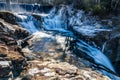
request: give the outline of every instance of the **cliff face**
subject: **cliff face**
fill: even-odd
[[[73,55],[68,55],[70,54],[65,55],[63,52],[64,45],[62,45],[65,39],[63,38],[65,37],[58,37],[57,39],[49,34],[44,32],[41,32],[41,34],[38,33],[31,35],[24,29],[19,25],[18,25],[16,21],[16,17],[13,13],[5,12],[0,12],[0,80],[8,79],[12,79],[16,80],[20,79],[21,80],[55,80],[53,79],[62,80],[93,80],[91,79],[98,80],[111,80],[108,77],[103,75],[99,72],[90,68],[90,63],[87,61],[83,59],[80,59]]]

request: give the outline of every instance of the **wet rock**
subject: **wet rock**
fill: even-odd
[[[8,55],[6,54],[8,49],[6,46],[2,46],[1,44],[0,49],[0,57],[6,57]]]
[[[19,76],[23,69],[24,70],[26,68],[27,64],[25,59],[23,58],[19,58],[21,59],[13,60],[11,62],[13,66],[13,74],[15,77]]]
[[[29,32],[27,30],[21,29],[16,29],[14,33],[14,37],[17,39],[23,39],[27,37],[28,35],[29,37]]]
[[[23,39],[29,35],[29,32],[28,31],[24,29],[20,26],[16,24],[14,24],[15,22],[16,21],[10,20],[7,21],[12,21],[14,22],[7,22],[6,19],[10,19],[8,18],[13,19],[13,17],[15,17],[12,13],[6,12],[0,12],[0,16],[3,16],[1,17],[0,18],[1,18],[0,21],[0,37],[1,35],[0,39],[1,43],[3,43],[7,45],[17,45],[17,40],[22,39]],[[7,17],[6,16],[7,14],[12,15]]]
[[[32,16],[41,22],[42,22],[42,16],[35,14],[31,14]]]
[[[119,66],[120,66],[119,64],[120,60],[120,50],[119,52],[120,48],[120,39],[119,38],[115,38],[107,42],[106,46],[105,44],[104,54],[108,56],[116,70],[116,71],[120,76],[120,71],[118,67]]]
[[[11,70],[11,66],[9,61],[0,61],[0,78],[3,78],[11,76],[10,75]]]
[[[88,80],[95,79],[97,80],[97,78],[105,80],[106,79],[102,77],[100,77],[104,75],[97,73],[94,71],[90,69],[91,70],[84,69],[85,67],[87,68],[84,63],[89,64],[85,61],[83,60],[79,60],[75,59],[78,57],[72,58],[71,56],[69,60],[67,59],[68,62],[63,62],[59,61],[62,60],[58,57],[59,54],[60,56],[59,52],[63,52],[63,50],[62,50],[64,47],[64,45],[62,45],[63,47],[61,47],[61,45],[57,42],[61,41],[60,42],[64,41],[64,39],[62,40],[63,39],[58,39],[59,37],[56,38],[60,41],[56,41],[54,37],[45,33],[41,33],[41,35],[38,33],[36,33],[37,35],[34,34],[32,38],[27,40],[28,44],[29,43],[28,47],[23,48],[22,50],[25,54],[26,57],[31,54],[34,54],[34,60],[31,59],[28,63],[29,65],[30,63],[30,67],[28,68],[28,72],[26,72],[30,74],[29,75],[31,75],[33,80],[36,79],[42,79],[47,80],[52,79],[65,80],[63,79],[68,80],[66,79],[71,80],[69,79],[73,80],[80,79],[86,80],[87,78]],[[91,72],[95,72],[96,73],[95,76],[96,76],[95,78],[90,76],[94,73]],[[50,57],[51,53],[50,55],[51,51],[53,54],[55,51],[55,54]],[[42,58],[42,60],[39,58],[36,56],[41,56]],[[82,74],[85,70],[86,71],[84,75]],[[53,59],[59,59],[61,60],[55,60]],[[56,54],[57,54],[57,57],[55,58]],[[79,66],[78,67],[74,66],[75,65]],[[68,57],[70,56],[67,56],[68,54],[65,56]],[[71,64],[67,63],[70,62]],[[83,70],[83,72],[80,71]],[[90,73],[90,74],[88,73],[89,71]],[[73,59],[75,60],[70,60]],[[107,79],[108,80],[109,80],[109,78]],[[74,65],[72,65],[73,63]],[[26,73],[23,74],[26,74],[27,75]],[[63,57],[63,54],[62,55]],[[96,75],[97,74],[99,75]]]
[[[6,57],[7,55],[8,54],[4,54],[0,53],[0,57]]]
[[[4,11],[0,12],[0,18],[4,19],[7,23],[8,22],[12,24],[16,24],[16,18],[13,13],[12,13],[8,11]]]

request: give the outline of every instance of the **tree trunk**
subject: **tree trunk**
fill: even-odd
[[[10,11],[11,10],[10,7],[10,0],[6,0],[6,10]]]

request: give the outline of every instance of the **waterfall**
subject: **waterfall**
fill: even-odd
[[[0,10],[1,10],[5,11],[6,9],[6,5],[5,4],[7,3],[3,2],[0,2]]]
[[[64,33],[62,34],[68,36],[73,36],[73,34],[70,30],[69,32],[67,25],[68,26],[67,22],[67,18],[66,15],[67,17],[66,13],[66,9],[65,11],[66,7],[64,6],[61,8],[57,11],[56,12],[56,8],[52,8],[54,9],[50,12],[49,16],[43,18],[43,28],[48,31],[55,31],[60,33]]]
[[[77,49],[88,56],[92,59],[94,60],[94,62],[100,66],[105,69],[109,69],[111,71],[115,73],[115,71],[110,61],[100,50],[95,47],[93,47],[85,42],[78,38],[76,37],[80,35],[76,35],[73,33],[78,33],[84,36],[92,37],[96,36],[101,32],[110,32],[111,30],[112,29],[103,28],[105,27],[101,25],[95,19],[90,16],[85,15],[84,11],[80,10],[75,10],[71,7],[73,6],[66,6],[62,5],[64,6],[57,8],[57,7],[52,9],[48,15],[49,16],[43,16],[42,19],[42,24],[37,21],[34,17],[30,15],[20,14],[14,14],[21,20],[18,20],[18,24],[19,24],[29,31],[30,33],[34,33],[41,30],[40,27],[41,24],[45,31],[57,32],[56,33],[56,34],[60,34],[64,36],[68,36],[75,37],[76,40],[79,40],[76,44]],[[101,70],[102,72],[115,80],[120,80],[117,77],[104,70]],[[103,45],[103,49],[104,51],[105,44]],[[98,27],[98,24],[101,26]],[[96,45],[95,42],[94,45]]]
[[[93,47],[81,40],[78,40],[80,41],[76,43],[77,45],[79,50],[83,52],[89,56],[93,59],[94,59],[94,61],[98,64],[102,65],[106,67],[114,72],[115,72],[115,71],[111,63],[107,57],[99,50],[97,48]]]
[[[15,16],[16,16],[21,20],[18,20],[18,22],[22,27],[26,29],[31,33],[32,33],[36,32],[40,30],[40,22],[35,19],[35,18],[30,15],[25,14],[27,15],[19,14],[16,13]]]
[[[50,13],[49,16],[43,18],[43,28],[46,30],[54,31],[58,31],[63,33],[64,31],[68,31],[72,32],[75,31],[80,34],[86,36],[92,37],[96,36],[101,32],[111,32],[111,29],[106,28],[97,22],[95,18],[93,18],[90,16],[85,15],[84,11],[80,10],[75,10],[71,7],[73,6],[62,6],[62,8],[61,8],[57,11],[55,7]],[[78,40],[80,41],[76,43],[77,48],[85,54],[93,59],[95,63],[102,67],[101,71],[106,75],[107,75],[115,80],[119,80],[119,77],[115,76],[108,72],[102,69],[107,69],[114,73],[116,73],[110,61],[107,56],[105,56],[102,52],[102,51],[101,51],[95,47],[93,47],[81,40]],[[69,26],[72,26],[73,31],[71,31],[69,30]],[[104,48],[106,44],[103,45],[103,49],[104,51]]]
[[[100,50],[96,48],[91,46],[85,42],[81,40],[78,40],[80,41],[76,43],[76,45],[79,51],[80,50],[81,51],[88,56],[93,59],[96,64],[99,64],[96,66],[99,66],[103,68],[110,69],[108,71],[110,70],[114,72],[115,73],[116,73],[110,61],[107,57],[107,56],[104,55]],[[102,73],[108,76],[113,80],[120,80],[120,78],[114,75],[112,75],[112,74],[102,69],[101,71],[104,72]]]
[[[45,18],[44,19],[43,25],[46,30],[50,30],[59,31],[61,32],[62,30],[63,32],[67,31],[66,28],[67,30],[66,18],[65,13],[64,15],[65,11],[64,8],[61,8],[57,13],[57,15],[55,16],[53,15],[55,11],[55,9],[51,12],[49,12],[53,14],[49,14],[51,15]]]
[[[10,7],[11,11],[17,13],[15,12],[20,13],[49,13],[49,11],[54,7],[52,6],[43,6],[42,4],[42,6],[39,4],[35,4],[37,3],[33,4],[23,3],[19,3],[19,0],[15,1],[17,2],[11,1],[10,3]],[[6,2],[0,2],[0,10],[6,10],[7,6],[6,8]]]

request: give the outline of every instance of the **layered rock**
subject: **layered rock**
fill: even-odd
[[[93,80],[91,79],[98,80],[111,80],[108,77],[104,76],[101,74],[94,71],[89,68],[85,68],[85,67],[81,69],[80,69],[77,67],[66,62],[62,62],[58,60],[50,59],[42,59],[44,60],[39,60],[29,61],[30,66],[29,67],[27,71],[28,72],[23,73],[22,77],[23,76],[25,76],[21,79],[25,80],[23,79],[36,80],[34,79],[40,80],[51,80],[55,79],[60,80],[87,80],[85,79],[89,80]]]
[[[6,77],[10,77],[8,76],[13,77],[11,76],[10,75],[11,71],[13,76],[17,74],[15,73],[19,73],[18,69],[19,70],[24,69],[23,66],[25,65],[26,67],[25,58],[22,51],[21,52],[21,47],[18,45],[17,40],[22,39],[24,39],[27,35],[28,37],[29,33],[21,27],[20,26],[15,24],[15,22],[14,17],[15,17],[12,13],[6,12],[0,12],[0,67],[1,65],[0,70],[0,79],[2,79]]]

